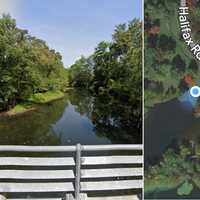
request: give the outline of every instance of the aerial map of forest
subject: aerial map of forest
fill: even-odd
[[[192,54],[184,42],[180,32],[178,16],[178,9],[180,4],[180,0],[146,0],[145,5],[145,78],[145,108],[147,109],[157,103],[165,101],[178,96],[187,86],[184,79],[188,75],[192,76],[196,83],[200,85],[200,79],[197,79],[200,75],[199,67],[200,63]],[[200,2],[192,0],[194,1],[189,1],[190,12],[190,16],[193,38],[200,40],[200,28],[199,24],[200,20]]]
[[[200,170],[200,108],[199,101],[200,69],[200,1],[196,0],[145,0],[145,42],[145,56],[144,72],[145,102],[144,109],[145,117],[145,197],[149,199],[163,198],[174,199],[199,199],[200,189],[200,180],[199,176]]]

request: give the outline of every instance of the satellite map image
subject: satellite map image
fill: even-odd
[[[145,0],[144,15],[145,13],[145,42],[144,40],[145,54],[144,72],[145,102],[144,108],[145,118],[145,198],[150,199],[199,199],[200,191],[200,120],[200,101],[199,103],[200,92],[200,1],[196,0]]]

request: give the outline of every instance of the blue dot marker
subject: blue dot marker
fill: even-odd
[[[190,92],[191,96],[196,98],[200,97],[200,87],[196,86],[193,86],[190,90]]]
[[[193,89],[192,93],[193,91],[193,94],[197,95],[199,91],[196,87],[195,89]]]

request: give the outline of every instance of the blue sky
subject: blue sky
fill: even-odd
[[[55,49],[61,53],[65,66],[68,67],[72,64],[82,55],[87,56],[91,54],[98,43],[104,40],[111,40],[112,34],[116,25],[130,21],[135,17],[140,19],[142,15],[142,0],[0,0],[0,13],[7,12],[17,19],[17,23],[20,28],[28,29],[30,34],[46,41],[50,47]]]

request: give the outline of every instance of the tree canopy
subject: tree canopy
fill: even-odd
[[[80,87],[85,87],[89,89],[97,94],[109,94],[113,96],[118,97],[132,103],[132,104],[136,105],[136,111],[137,109],[141,110],[142,82],[142,26],[140,20],[135,19],[127,24],[121,24],[116,27],[113,34],[112,41],[110,42],[103,41],[98,44],[93,54],[87,58],[82,57],[69,69],[70,85]]]
[[[157,103],[165,102],[178,96],[184,90],[180,86],[184,77],[188,75],[192,76],[196,84],[200,84],[199,80],[200,70],[199,71],[200,64],[193,56],[183,39],[179,29],[180,25],[177,11],[180,5],[180,0],[145,0],[145,31],[144,40],[145,52],[144,75],[145,89],[145,111],[149,110]],[[193,37],[198,41],[199,30],[198,26],[199,22],[198,13],[200,9],[196,6],[200,4],[196,1],[192,1],[190,2],[195,5],[190,5],[189,8],[192,9],[189,16],[191,22]],[[185,90],[190,88],[185,85]]]
[[[24,99],[31,94],[38,92],[42,92],[50,90],[61,90],[65,88],[67,84],[67,72],[64,67],[62,61],[62,57],[59,53],[54,50],[49,48],[45,41],[39,39],[30,35],[27,30],[24,30],[17,27],[16,22],[10,15],[3,15],[0,19],[0,87],[0,110],[5,110],[13,106],[18,102]]]

